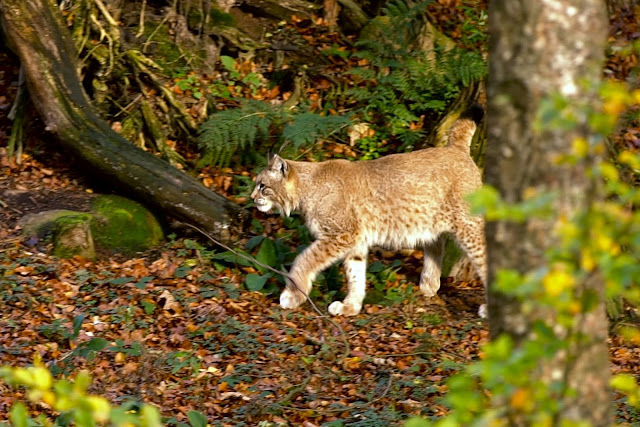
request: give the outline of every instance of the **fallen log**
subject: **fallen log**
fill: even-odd
[[[162,159],[140,149],[112,130],[108,123],[98,116],[82,87],[78,74],[77,58],[70,34],[63,23],[61,14],[53,2],[45,0],[0,0],[0,21],[9,47],[16,52],[24,68],[28,88],[32,101],[46,124],[46,129],[54,134],[62,146],[80,159],[93,179],[99,179],[108,186],[113,187],[163,213],[194,225],[223,239],[228,239],[243,229],[249,216],[246,210],[204,187],[197,180],[173,167]]]

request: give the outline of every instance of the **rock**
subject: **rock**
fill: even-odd
[[[48,210],[32,214],[28,214],[21,218],[18,223],[22,228],[22,235],[26,238],[34,237],[35,236],[41,239],[45,238],[46,235],[54,232],[55,222],[61,217],[78,214],[78,212],[68,210],[57,209],[53,210]]]
[[[81,256],[87,259],[95,259],[96,255],[95,248],[90,225],[91,215],[79,213],[58,218],[55,223],[56,224],[54,238],[54,255],[61,258],[71,258],[75,256]]]
[[[153,214],[144,207],[138,203],[120,196],[109,195],[95,197],[91,202],[91,229],[96,246],[100,248],[128,254],[148,249],[160,243],[163,238],[163,233],[159,223]]]
[[[97,196],[91,202],[91,213],[66,210],[51,210],[27,215],[19,221],[24,237],[34,244],[40,241],[53,242],[53,254],[61,258],[70,258],[78,255],[88,259],[96,259],[96,250],[129,254],[149,249],[162,241],[163,237],[162,229],[154,215],[137,202],[118,196]]]
[[[91,214],[67,210],[49,210],[33,214],[28,214],[18,222],[22,229],[22,233],[24,237],[35,243],[39,241],[53,241],[54,255],[63,258],[71,258],[78,255],[88,259],[95,259],[94,243],[91,235],[90,224]]]

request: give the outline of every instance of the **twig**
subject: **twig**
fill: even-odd
[[[136,35],[137,38],[140,38],[143,34],[144,36],[145,24],[145,12],[147,0],[143,0],[142,2],[140,15],[139,24],[140,29]]]
[[[340,325],[324,314],[323,314],[315,304],[309,297],[307,293],[303,291],[294,278],[286,271],[276,269],[259,261],[252,257],[238,252],[225,244],[217,240],[196,226],[188,223],[183,223],[192,228],[200,233],[217,245],[231,252],[235,255],[248,261],[256,265],[276,273],[290,280],[299,292],[303,294],[314,310],[320,318],[325,320],[337,329],[341,336],[345,349],[343,354],[339,359],[340,362],[350,354],[350,346],[348,341],[346,335]]]
[[[158,25],[152,32],[147,39],[143,45],[142,49],[142,53],[146,53],[147,50],[149,45],[150,45],[151,41],[160,28],[167,22],[170,17],[172,12],[175,13],[175,1],[174,4],[173,8],[169,11],[167,13],[163,19]]]

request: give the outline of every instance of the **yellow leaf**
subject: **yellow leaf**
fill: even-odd
[[[42,367],[34,367],[30,369],[33,380],[33,386],[37,389],[42,391],[51,389],[52,383],[52,377],[50,372],[46,368]]]
[[[55,394],[51,391],[44,391],[42,395],[42,401],[46,404],[52,407],[54,406],[56,399]]]
[[[600,166],[601,172],[603,177],[611,181],[618,181],[619,179],[619,174],[617,169],[613,164],[609,163],[602,163]]]
[[[525,388],[518,388],[510,398],[510,406],[514,409],[518,411],[528,411],[532,409],[532,404],[531,394],[529,390]]]
[[[592,255],[590,250],[583,248],[582,251],[581,256],[581,260],[580,262],[582,270],[589,272],[593,271],[595,267],[596,263]]]
[[[110,405],[106,399],[102,397],[96,396],[88,396],[86,399],[90,407],[91,407],[94,419],[99,422],[105,422],[109,420],[110,412]]]
[[[627,150],[621,152],[618,156],[618,162],[625,164],[634,169],[640,169],[640,160],[639,156]]]
[[[558,296],[566,290],[570,289],[575,285],[575,280],[573,276],[564,271],[556,269],[548,273],[543,279],[543,285],[547,293],[551,296]]]
[[[572,148],[573,154],[581,158],[584,158],[588,153],[589,146],[588,143],[585,138],[579,137],[575,139],[574,139],[572,143]]]

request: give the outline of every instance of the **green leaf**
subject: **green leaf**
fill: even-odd
[[[94,351],[100,351],[107,347],[109,343],[110,342],[103,338],[93,338],[93,339],[89,341],[86,345],[86,349]]]
[[[224,55],[222,55],[221,57],[220,55],[220,60],[225,69],[229,71],[235,71],[235,61],[232,57]]]
[[[220,253],[213,256],[212,259],[224,262],[235,264],[242,266],[254,266],[251,262],[229,251],[225,251]],[[236,252],[243,253],[244,255],[244,252],[236,250]]]
[[[192,410],[190,410],[187,415],[188,420],[191,426],[194,427],[206,427],[207,425],[207,421],[205,415],[198,411]]]
[[[268,239],[264,239],[264,240],[256,257],[256,260],[263,264],[270,266],[274,266],[276,262],[277,257],[274,244],[272,240]],[[260,266],[256,266],[259,271],[264,274],[269,270]]]
[[[624,392],[629,393],[638,388],[638,386],[635,379],[632,375],[628,374],[618,374],[611,379],[610,383],[611,387],[617,390]]]
[[[245,245],[246,250],[251,250],[259,245],[264,239],[265,241],[265,237],[261,235],[257,235],[259,236],[255,236],[248,241]]]
[[[74,317],[73,322],[73,339],[77,338],[79,334],[83,322],[85,317],[83,313],[79,315]]]
[[[133,277],[122,277],[118,278],[115,278],[108,281],[108,283],[112,284],[113,285],[123,285],[134,281],[136,279]]]
[[[23,403],[19,402],[11,407],[10,414],[10,419],[12,426],[17,427],[27,427],[29,417],[26,408]]]
[[[425,419],[416,417],[412,417],[405,423],[404,427],[428,427],[432,425],[432,423],[431,423]]]
[[[144,299],[141,303],[147,315],[151,315],[155,310],[156,308],[156,304],[153,303],[145,300]]]
[[[146,276],[142,278],[135,284],[135,288],[143,290],[146,288],[146,284],[150,282],[154,279],[154,276]]]
[[[144,422],[143,427],[160,427],[163,425],[161,419],[158,409],[154,406],[145,403],[141,410],[141,416]],[[206,427],[206,419],[204,424],[202,424]],[[190,415],[188,415],[189,420],[191,421]],[[195,424],[191,423],[192,427]],[[197,413],[201,415],[203,414]]]
[[[260,275],[251,273],[247,275],[245,280],[245,284],[248,290],[253,291],[258,291],[262,290],[266,282],[271,276],[271,274]]]

